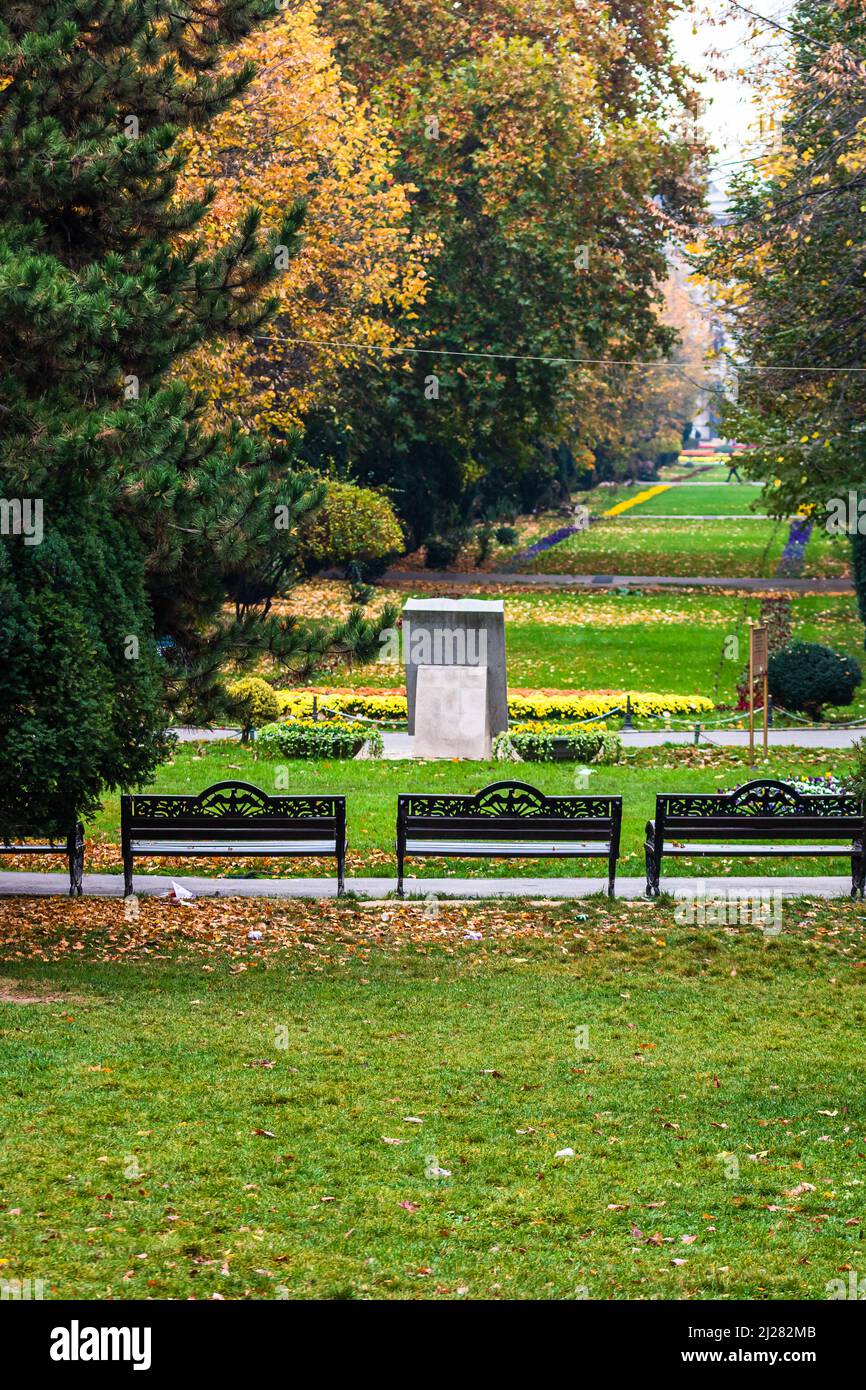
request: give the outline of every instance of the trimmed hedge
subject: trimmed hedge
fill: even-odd
[[[360,727],[356,724],[335,720],[321,720],[317,722],[291,722],[270,724],[261,729],[256,740],[256,748],[267,756],[295,759],[349,759],[354,757],[364,743],[368,742],[371,757],[380,757],[384,748],[380,730]]]
[[[280,712],[280,701],[278,695],[266,681],[258,677],[243,677],[227,686],[227,694],[233,715],[242,723],[244,739],[248,737],[250,730],[260,728],[277,719]]]
[[[686,716],[712,713],[714,706],[709,698],[698,695],[680,695],[649,692],[624,691],[572,696],[512,696],[509,700],[509,717],[516,722],[574,721],[591,718],[602,718],[615,709],[625,709],[627,697],[631,699],[633,713],[639,717]],[[331,712],[360,715],[373,719],[396,722],[405,720],[407,712],[406,697],[401,695],[324,694],[308,690],[299,691],[286,690],[278,692],[283,713],[293,719],[311,719],[314,697]]]
[[[547,726],[540,727],[517,726],[497,736],[493,745],[493,757],[500,761],[520,760],[545,762],[563,759],[586,763],[607,764],[619,762],[622,758],[623,746],[619,734],[583,728],[573,729]]]
[[[857,687],[862,679],[862,671],[854,658],[837,653],[833,649],[817,643],[797,641],[771,656],[768,665],[768,685],[771,696],[786,709],[804,712],[817,721],[825,705],[846,706],[851,704]]]

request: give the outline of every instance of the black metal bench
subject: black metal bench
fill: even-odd
[[[221,782],[196,795],[134,794],[121,797],[121,831],[125,896],[133,893],[133,861],[136,856],[334,856],[337,860],[338,895],[344,891],[346,847],[346,797],[314,794],[269,796],[254,786],[241,782]]]
[[[608,894],[613,897],[621,828],[622,798],[618,796],[546,796],[531,786],[514,780],[490,785],[474,795],[413,793],[398,795],[396,850],[398,876],[397,891],[402,897],[405,859],[418,856],[600,858],[608,859]]]
[[[655,821],[647,822],[645,843],[647,896],[658,896],[662,859],[666,856],[728,857],[738,855],[797,856],[851,856],[853,897],[864,896],[866,821],[863,804],[853,795],[841,793],[803,793],[778,780],[754,780],[730,793],[657,793]],[[827,844],[827,840],[848,837],[847,844]]]
[[[0,831],[0,855],[18,855],[28,854],[45,855],[63,855],[67,859],[70,882],[69,896],[81,896],[84,864],[84,828],[82,822],[75,822],[66,833],[61,830],[54,832],[43,829],[31,829],[24,826],[10,826]],[[38,843],[26,842],[27,837],[38,838]]]

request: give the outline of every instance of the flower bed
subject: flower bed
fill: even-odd
[[[705,696],[633,691],[604,691],[565,695],[511,696],[509,700],[509,718],[518,722],[576,721],[603,717],[615,710],[625,710],[628,698],[633,712],[636,717],[652,717],[704,715],[714,712],[713,702]],[[407,714],[406,695],[375,695],[350,692],[335,694],[304,690],[278,692],[284,717],[299,721],[312,720],[314,698],[319,709],[329,717],[351,715],[383,722],[404,723]]]

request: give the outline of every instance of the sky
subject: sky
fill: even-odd
[[[714,16],[732,14],[720,23],[711,24],[701,17],[709,7],[705,4],[696,4],[692,12],[679,15],[672,26],[677,55],[695,72],[707,76],[701,90],[705,105],[701,123],[715,150],[712,159],[712,180],[718,190],[712,201],[716,210],[721,210],[725,185],[737,166],[735,162],[755,153],[753,138],[757,135],[752,93],[746,81],[738,74],[739,70],[747,71],[758,56],[758,49],[749,32],[752,26],[747,15],[735,11],[723,0],[709,0]],[[784,22],[792,7],[792,0],[744,0],[756,14]],[[709,74],[709,67],[723,69],[725,75],[720,79]],[[769,43],[773,41],[773,30],[768,26],[764,29]]]

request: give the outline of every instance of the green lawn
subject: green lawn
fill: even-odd
[[[699,516],[762,515],[763,507],[760,503],[760,485],[744,484],[699,485],[677,484],[639,504],[628,515],[634,516],[655,515]]]
[[[667,906],[591,902],[528,910],[445,908],[430,922],[419,909],[213,903],[186,909],[144,902],[140,921],[125,926],[120,903],[66,903],[52,927],[45,904],[0,903],[0,1010],[5,1079],[0,1102],[0,1255],[4,1279],[43,1279],[46,1298],[591,1299],[821,1299],[840,1269],[861,1268],[866,1142],[864,913],[861,905],[789,904],[783,935],[768,939],[751,925],[717,930],[677,927]],[[252,920],[265,932],[260,947],[245,944]]]
[[[576,533],[533,559],[530,568],[534,573],[560,573],[706,576],[724,578],[773,576],[788,534],[788,524],[768,520],[676,521],[655,520],[639,506],[623,514],[598,522],[587,531]],[[849,552],[846,544],[816,528],[807,548],[804,572],[813,577],[843,576],[848,572]],[[659,505],[671,492],[659,495]]]
[[[347,794],[351,874],[393,877],[397,793],[415,791],[476,791],[493,782],[516,776],[551,794],[570,794],[580,789],[574,764],[434,762],[318,761],[275,762],[236,744],[207,745],[200,756],[194,746],[180,745],[171,764],[160,768],[152,789],[191,793],[222,780],[238,779],[252,782],[272,795],[280,788],[300,793],[316,791]],[[646,821],[653,816],[656,791],[692,791],[730,789],[750,779],[747,751],[670,749],[637,751],[625,764],[592,769],[588,783],[591,792],[624,796],[623,834],[619,874],[642,875],[644,868],[643,844]],[[417,891],[423,891],[423,877],[512,877],[521,873],[555,877],[572,872],[602,878],[605,874],[604,861],[491,860],[410,860],[409,873],[417,875]],[[848,862],[841,859],[765,859],[745,857],[722,861],[709,859],[669,861],[675,875],[821,873],[848,874]],[[185,872],[250,876],[251,869],[262,876],[332,874],[334,862],[326,860],[187,860]],[[760,762],[752,777],[846,771],[850,761],[822,752],[774,750],[767,768]],[[119,804],[112,797],[87,834],[115,848],[119,840]],[[88,869],[120,872],[119,851],[97,847],[98,860],[89,854]],[[172,860],[141,861],[143,869],[165,874]],[[32,860],[21,865],[32,871]]]

